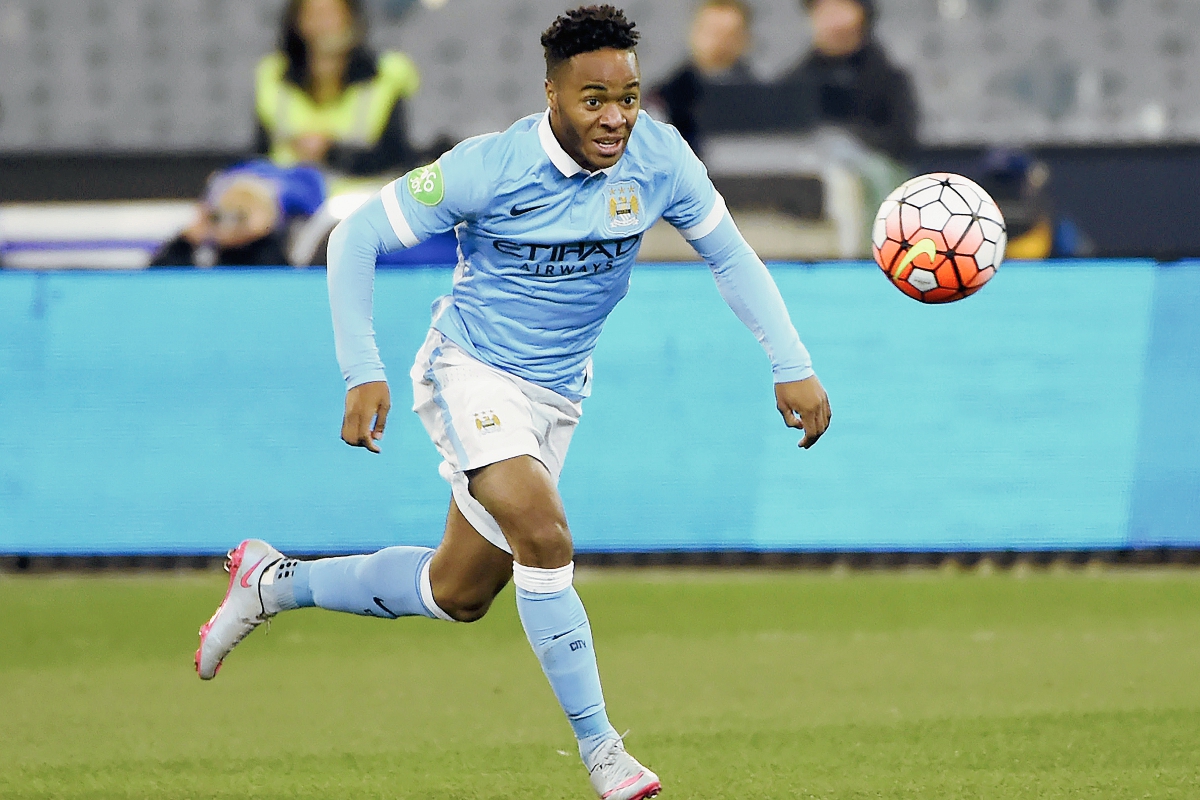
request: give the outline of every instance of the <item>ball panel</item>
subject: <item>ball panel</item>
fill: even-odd
[[[995,221],[985,217],[981,217],[978,224],[980,225],[985,240],[995,243],[998,242],[1000,237],[1003,233],[1003,226]]]
[[[921,301],[923,296],[922,292],[918,290],[910,284],[904,281],[896,281],[892,283],[903,293],[916,300]]]
[[[904,202],[918,207],[922,207],[939,202],[942,189],[941,185],[936,183],[932,185],[906,195],[904,198]]]
[[[973,257],[969,255],[961,254],[957,254],[954,259],[958,272],[959,279],[962,286],[968,286],[978,273],[978,267]]]
[[[940,287],[924,293],[922,300],[927,303],[936,304],[951,302],[961,298],[962,294],[961,290],[957,288],[946,288]]]
[[[951,213],[944,203],[940,202],[936,202],[925,206],[920,209],[921,226],[927,230],[943,230],[946,225],[951,220]]]
[[[916,177],[902,184],[896,191],[899,192],[901,197],[907,197],[913,194],[930,188],[939,185],[941,181],[937,175],[931,174]]]
[[[938,284],[940,287],[957,289],[961,288],[961,284],[954,260],[949,258],[944,258],[935,271]]]
[[[897,242],[904,241],[901,228],[901,221],[900,206],[898,205],[886,219],[886,223],[885,227],[887,238]]]
[[[872,238],[873,244],[877,247],[881,246],[888,233],[888,223],[890,218],[899,205],[898,201],[887,200],[881,207],[873,225]]]
[[[947,222],[941,229],[950,248],[956,251],[966,251],[970,245],[964,246],[966,235],[973,225],[972,218],[967,215],[956,214],[950,217]]]
[[[899,208],[900,238],[903,241],[912,241],[914,237],[921,229],[919,209],[911,205],[906,202],[901,204]]]
[[[902,246],[897,242],[889,239],[879,248],[876,257],[876,262],[884,272],[890,276],[895,265],[903,250]]]
[[[966,218],[968,221],[968,226],[966,230],[955,246],[955,251],[971,254],[975,254],[984,242],[982,229],[977,222],[969,222],[970,218]]]
[[[963,189],[952,186],[944,189],[941,196],[942,202],[952,214],[964,214],[969,215],[975,211],[964,195]]]
[[[906,277],[907,283],[922,292],[928,292],[938,287],[938,279],[933,271],[921,268],[912,268]]]
[[[988,267],[984,269],[981,269],[973,280],[969,283],[969,288],[976,290],[986,284],[995,273],[996,271],[994,267]]]

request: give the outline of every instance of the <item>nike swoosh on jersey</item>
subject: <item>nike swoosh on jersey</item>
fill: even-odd
[[[266,558],[266,556],[263,556],[244,573],[240,581],[242,588],[250,588],[249,581],[250,577]]]
[[[550,204],[540,204],[542,205],[528,206],[523,208],[515,206],[510,210],[510,214],[515,217],[539,210],[548,206]]]
[[[923,254],[927,256],[932,262],[937,253],[936,244],[931,238],[923,238],[913,245],[905,255],[893,273],[893,278],[899,278],[903,270],[914,261],[916,257]]]

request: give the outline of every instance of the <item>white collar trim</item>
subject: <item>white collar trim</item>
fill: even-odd
[[[581,172],[591,175],[596,173],[588,171],[576,162],[561,146],[552,130],[550,122],[550,112],[548,108],[538,125],[538,137],[543,149],[556,168],[566,177],[572,177]],[[613,166],[595,171],[609,175],[618,166],[614,164]]]

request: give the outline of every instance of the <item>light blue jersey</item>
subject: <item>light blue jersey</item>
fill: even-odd
[[[777,383],[812,376],[811,364],[768,272],[737,231],[705,169],[675,129],[642,113],[634,126],[624,154],[614,166],[594,172],[585,171],[562,148],[551,130],[548,112],[523,118],[504,132],[467,139],[427,167],[419,168],[391,185],[338,226],[330,240],[329,279],[339,359],[349,386],[384,378],[371,327],[371,283],[376,255],[455,229],[460,255],[451,293],[435,302],[433,326],[481,361],[577,401],[589,393],[591,355],[608,314],[629,289],[630,276],[643,234],[661,217],[680,230],[712,268],[724,298],[767,349]]]

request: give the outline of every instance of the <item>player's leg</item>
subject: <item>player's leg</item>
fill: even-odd
[[[479,534],[465,518],[452,497],[443,538],[437,549],[418,547],[388,547],[373,554],[316,560],[309,562],[286,560],[280,563],[278,571],[291,574],[263,592],[280,598],[280,609],[313,606],[329,610],[381,617],[425,616],[439,619],[470,622],[481,618],[511,577],[512,557]]]
[[[580,752],[597,793],[610,800],[636,800],[656,795],[662,787],[656,775],[627,754],[606,713],[590,625],[584,606],[573,586],[573,545],[555,478],[542,462],[530,456],[519,456],[470,472],[470,493],[499,525],[514,553],[513,573],[519,614],[531,645],[578,740]]]
[[[445,620],[472,621],[481,618],[512,575],[512,557],[475,531],[452,498],[443,539],[437,550],[419,547],[388,547],[374,554],[303,561],[290,559],[262,540],[247,540],[229,554],[230,585],[223,603],[200,631],[201,642],[196,654],[196,669],[204,680],[214,677],[225,656],[260,623],[282,611],[311,606],[375,617],[423,616]]]

